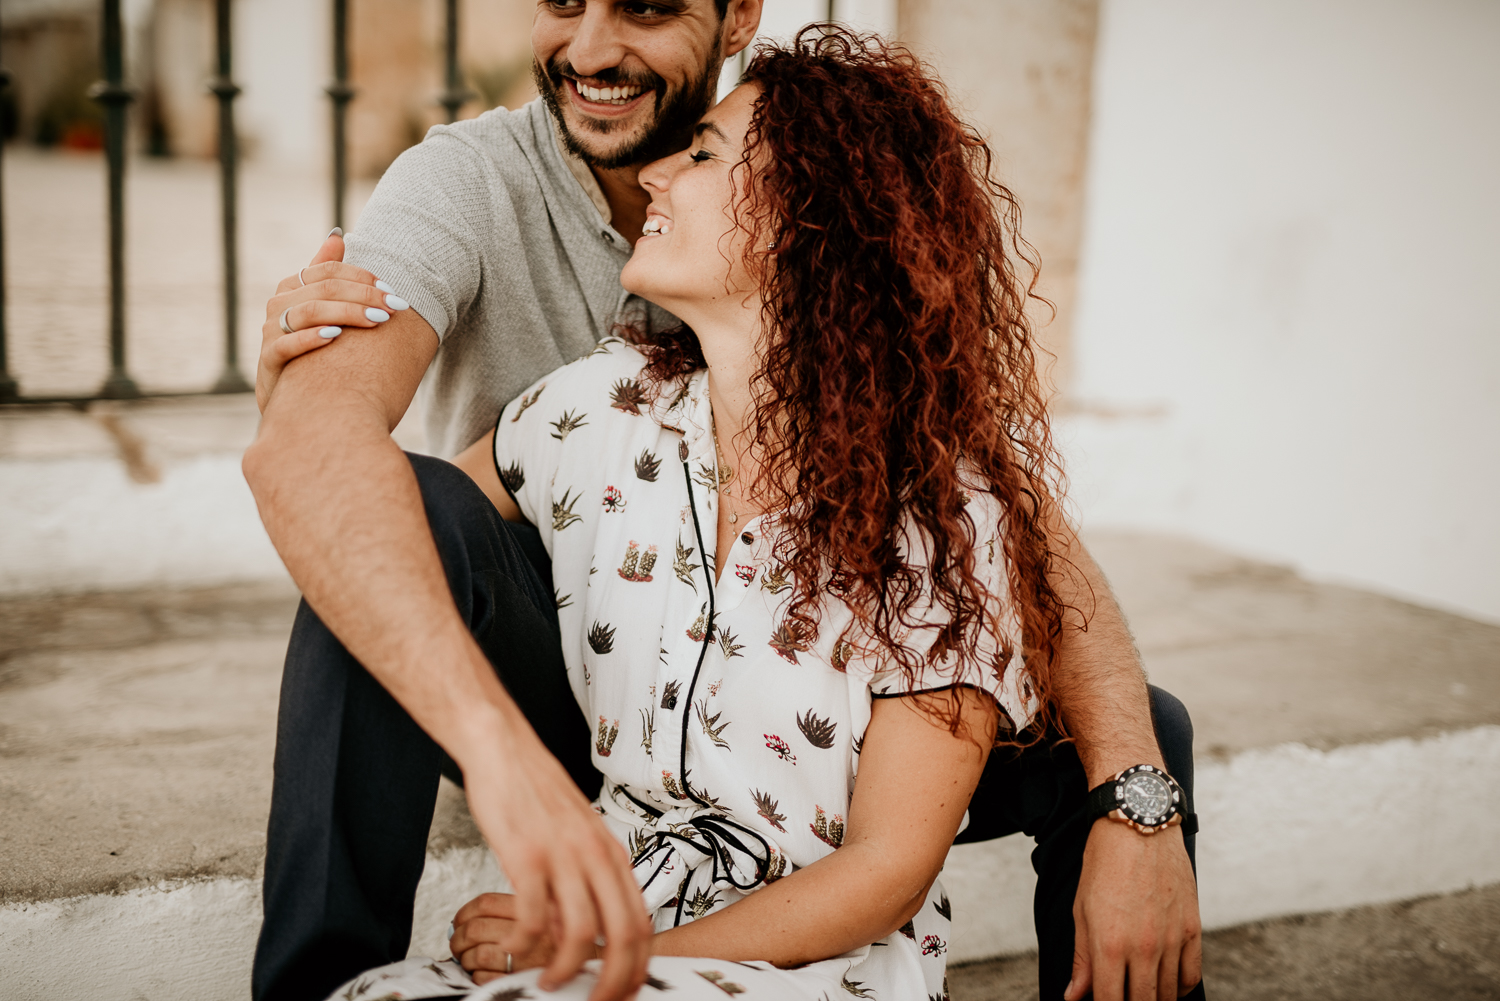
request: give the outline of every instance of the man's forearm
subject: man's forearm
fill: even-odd
[[[1064,601],[1075,609],[1063,631],[1053,669],[1054,690],[1067,728],[1074,740],[1091,788],[1133,764],[1163,765],[1152,722],[1145,676],[1131,633],[1103,573],[1076,537],[1068,555],[1077,571],[1063,576],[1058,584]],[[1083,629],[1076,628],[1080,617],[1087,621]]]
[[[314,396],[290,368],[265,416],[260,435],[245,457],[244,468],[270,537],[313,609],[350,651],[457,761],[464,762],[477,742],[492,741],[520,717],[457,613],[427,522],[418,485],[409,462],[389,437],[385,416],[370,404],[334,389]]]

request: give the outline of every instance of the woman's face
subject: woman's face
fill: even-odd
[[[650,164],[640,172],[640,181],[652,196],[643,233],[621,275],[623,287],[671,311],[689,323],[706,309],[741,304],[752,287],[741,261],[749,235],[738,226],[733,214],[736,197],[747,180],[743,169],[730,176],[740,160],[759,86],[746,84],[737,88],[699,121],[690,148]]]

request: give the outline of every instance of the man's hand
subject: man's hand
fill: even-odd
[[[1095,1001],[1174,1001],[1197,985],[1201,978],[1202,940],[1195,881],[1179,829],[1175,828],[1146,837],[1118,822],[1103,818],[1096,821],[1088,841],[1074,908],[1076,931],[1073,976],[1064,994],[1065,1001],[1078,1001],[1092,990]]]
[[[590,998],[594,1001],[632,996],[644,982],[653,929],[627,855],[563,768],[527,728],[526,738],[505,749],[497,760],[503,770],[481,775],[465,769],[465,790],[476,824],[484,833],[517,893],[506,897],[506,924],[502,950],[527,959],[529,965],[547,965],[538,985],[549,991],[571,980],[583,962],[602,955],[604,965]],[[498,967],[476,967],[504,970],[503,954]],[[595,943],[603,937],[602,954]]]
[[[308,266],[278,283],[277,294],[268,300],[256,381],[257,404],[263,413],[284,366],[294,358],[331,343],[347,327],[375,327],[392,313],[407,309],[408,304],[372,274],[364,269],[342,264],[345,249],[342,233],[336,230],[328,236]],[[280,325],[284,310],[288,324],[294,333],[286,333]]]
[[[1103,818],[1094,823],[1085,849],[1080,881],[1074,903],[1075,949],[1073,977],[1063,997],[1075,1001],[1093,991],[1095,1001],[1175,1001],[1201,980],[1201,931],[1195,878],[1178,827],[1146,837],[1118,822]],[[1091,789],[1135,763],[1165,767],[1154,729],[1144,672],[1127,624],[1103,574],[1071,528],[1059,518],[1050,528],[1064,544],[1065,568],[1053,579],[1065,604],[1079,611],[1087,627],[1075,620],[1063,631],[1053,675],[1056,696]]]

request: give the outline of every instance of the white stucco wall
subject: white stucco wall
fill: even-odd
[[[1349,581],[1500,621],[1500,374],[1500,248],[1500,114],[1500,5],[1484,0],[1240,0],[1210,4],[1173,0],[1104,0],[1098,49],[1073,397],[1080,412],[1062,428],[1074,454],[1075,495],[1087,523],[1163,528],[1294,565],[1312,575]]]
[[[279,165],[322,171],[329,163],[330,102],[322,90],[331,80],[331,20],[327,4],[307,4],[305,0],[260,0],[235,6],[235,76],[244,90],[236,106],[237,124],[251,156]]]
[[[825,20],[829,11],[829,0],[765,0],[756,42],[767,40],[788,41],[803,27],[812,22]],[[898,0],[834,0],[832,9],[835,19],[859,31],[877,32],[893,38],[896,30]],[[727,61],[720,79],[719,94],[720,100],[733,89],[757,43],[753,42],[746,50]]]

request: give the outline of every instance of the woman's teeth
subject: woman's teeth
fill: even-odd
[[[643,92],[644,88],[638,85],[633,85],[621,87],[612,87],[596,88],[574,81],[576,87],[579,93],[588,100],[595,103],[614,104],[623,104],[635,99]]]
[[[654,217],[647,220],[643,226],[642,235],[668,235],[671,231],[671,221],[663,219],[659,217]]]

